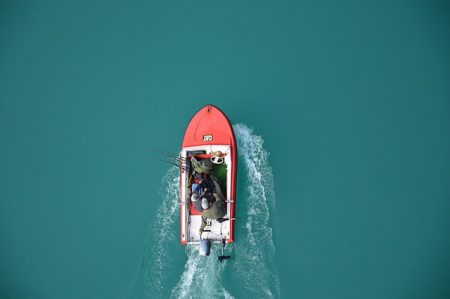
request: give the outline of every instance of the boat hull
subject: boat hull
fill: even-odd
[[[223,218],[230,219],[221,223],[214,221],[209,222],[205,230],[208,231],[200,236],[198,231],[201,223],[201,213],[195,210],[190,200],[190,182],[191,178],[189,169],[180,168],[180,241],[182,245],[191,244],[199,244],[201,238],[208,238],[214,243],[220,243],[223,239],[227,243],[232,243],[235,239],[234,229],[235,227],[235,214],[236,204],[235,200],[236,190],[237,160],[237,153],[235,137],[231,124],[223,112],[213,105],[207,105],[199,110],[192,118],[187,126],[182,143],[180,155],[182,161],[188,160],[193,156],[199,159],[207,159],[214,153],[221,152],[224,160],[223,165],[219,165],[214,167],[213,173],[219,180],[224,189],[223,191],[226,202],[226,216]]]

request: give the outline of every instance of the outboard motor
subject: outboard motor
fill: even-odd
[[[210,255],[211,247],[211,241],[208,239],[203,239],[200,241],[199,250],[199,254],[202,256],[208,256]]]

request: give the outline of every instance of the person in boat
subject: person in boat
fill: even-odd
[[[214,197],[213,195],[209,196],[209,194],[201,196],[198,195],[198,193],[192,193],[191,200],[192,204],[197,211],[202,212],[203,212],[205,206],[208,207],[210,201],[211,202],[212,202],[211,197],[215,198]],[[207,201],[206,202],[206,203],[203,202]]]
[[[208,204],[213,202],[214,200],[213,194],[214,190],[214,184],[208,179],[206,175],[198,174],[197,173],[191,188],[191,201],[197,211],[201,212],[205,209],[202,207],[207,205],[202,205],[203,199],[206,199],[208,202]]]
[[[204,229],[207,224],[207,219],[221,221],[226,214],[226,203],[223,194],[219,185],[216,178],[213,175],[212,177],[215,188],[215,192],[213,193],[214,201],[211,205],[206,198],[202,198],[202,206],[203,210],[201,216],[202,220],[201,225],[199,231],[199,235],[201,236]]]
[[[191,190],[192,193],[197,192],[201,195],[201,194],[205,193],[209,190],[210,191],[214,189],[214,186],[210,179],[209,180],[207,175],[200,174],[196,174],[192,185]]]
[[[209,204],[207,199],[205,198],[202,199],[202,206],[203,210],[201,216],[202,221],[201,224],[199,231],[199,235],[201,236],[206,225],[207,225],[207,221],[208,219],[213,220],[222,220],[225,215],[226,215],[225,208],[226,208],[225,201],[219,198],[217,194],[218,193],[214,193],[215,200],[211,205]]]
[[[201,203],[202,201],[197,192],[196,193],[192,193],[191,198],[191,202],[195,209],[196,210],[200,212],[204,211],[203,210]]]

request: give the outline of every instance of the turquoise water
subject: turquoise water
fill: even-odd
[[[94,1],[2,2],[0,12],[0,298],[161,298],[186,296],[252,298],[449,298],[450,269],[450,171],[450,75],[449,8],[447,2],[393,1],[343,1],[233,1],[229,2],[141,1],[126,3]],[[230,263],[222,265],[202,260],[178,245],[176,211],[171,201],[176,194],[176,173],[167,165],[151,159],[155,147],[177,153],[186,123],[199,108],[210,102],[224,110],[240,134],[239,195],[237,238]],[[259,182],[257,172],[264,174]]]

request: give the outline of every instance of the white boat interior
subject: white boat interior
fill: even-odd
[[[232,164],[229,145],[208,145],[206,146],[196,146],[183,148],[180,154],[182,163],[180,184],[181,210],[180,216],[181,224],[181,239],[182,243],[191,244],[199,244],[200,240],[199,229],[202,223],[201,214],[194,206],[191,201],[191,189],[193,178],[193,169],[190,165],[191,158],[194,157],[199,161],[207,159],[211,161],[211,156],[215,157],[219,156],[223,158],[223,163],[217,164],[213,164],[212,174],[217,178],[226,203],[226,214],[223,218],[228,218],[229,220],[221,222],[214,220],[208,220],[208,223],[203,232],[201,238],[210,240],[214,243],[220,243],[225,239],[226,243],[230,236],[230,222],[235,220],[230,218],[230,214],[232,201],[231,196],[231,168]]]

